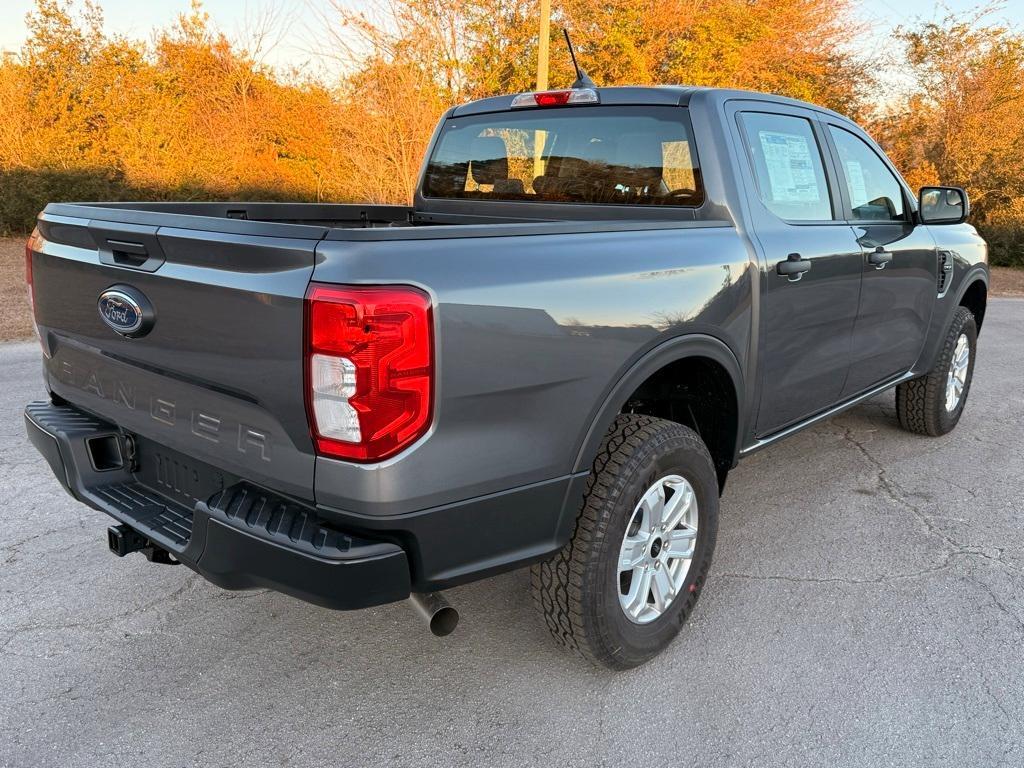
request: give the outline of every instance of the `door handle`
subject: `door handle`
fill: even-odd
[[[799,253],[790,253],[785,261],[781,261],[777,263],[777,274],[781,275],[788,276],[789,282],[798,282],[803,276],[803,274],[810,270],[812,266],[812,261],[803,259]]]
[[[874,266],[878,270],[884,269],[886,265],[892,261],[894,257],[893,253],[885,250],[882,246],[878,246],[875,250],[868,255],[868,263]]]

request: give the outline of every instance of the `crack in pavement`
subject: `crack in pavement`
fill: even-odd
[[[47,536],[65,532],[71,529],[75,529],[84,530],[85,526],[81,519],[70,522],[69,524],[50,529],[30,535],[18,540],[0,545],[0,552],[5,552],[18,549],[31,542]]]
[[[949,561],[954,553],[949,553],[945,562],[941,565],[915,572],[903,574],[884,574],[877,577],[866,579],[853,579],[838,577],[805,577],[776,574],[752,574],[736,572],[719,572],[710,578],[729,578],[754,581],[781,581],[795,583],[826,584],[871,585],[885,584],[892,581],[907,580],[917,578],[946,570],[950,567]]]
[[[930,534],[942,540],[953,550],[963,550],[963,546],[945,533],[933,523],[929,515],[908,499],[909,493],[897,482],[890,477],[886,466],[875,457],[854,435],[853,428],[836,420],[835,424],[843,430],[842,438],[853,445],[868,464],[876,470],[876,481],[878,486],[890,500],[908,510],[914,515]]]
[[[991,605],[1013,622],[1018,630],[1024,633],[1024,621],[999,598],[995,593],[994,589],[989,584],[974,577],[973,575],[965,574],[965,577],[970,581],[983,589],[990,597],[992,601]]]
[[[0,565],[7,566],[17,563],[23,555],[21,551],[23,547],[43,538],[86,530],[86,522],[82,519],[77,519],[67,524],[25,537],[16,541],[0,546],[0,554],[2,558]],[[56,554],[83,547],[82,541],[71,541],[48,547],[44,552],[48,555]]]
[[[730,578],[755,581],[783,581],[795,583],[866,585],[876,585],[896,581],[909,580],[949,570],[955,557],[979,557],[1008,569],[1015,571],[1014,567],[981,551],[964,548],[947,552],[941,563],[931,567],[907,573],[883,574],[870,578],[858,579],[835,577],[794,576],[782,574],[760,574],[736,572],[719,572],[714,574],[712,578]],[[965,574],[965,577],[992,593],[989,585]],[[1011,615],[1024,630],[1024,623],[1011,612],[1007,615]],[[997,601],[997,607],[1007,609],[993,594],[993,600]]]
[[[971,438],[975,441],[984,445],[997,447],[1004,450],[1015,452],[1020,450],[1020,445],[1012,446],[996,441],[983,438],[977,435],[972,435]]]
[[[937,479],[951,487],[965,492],[975,499],[977,499],[979,495],[976,491],[966,486],[961,485],[952,481],[944,477],[940,477],[935,479]]]
[[[999,711],[1006,722],[1002,729],[1005,733],[1009,733],[1013,725],[1022,723],[1020,717],[1014,716],[1006,707],[1001,699],[992,688],[992,681],[986,673],[984,668],[977,663],[970,652],[959,639],[954,637],[954,642],[961,648],[961,656],[969,667],[976,673],[981,684],[981,688],[987,697]],[[1006,757],[1014,748],[1012,741],[1003,753],[1003,757],[998,764],[1002,765]]]
[[[853,428],[836,420],[835,424],[842,429],[842,439],[854,446],[863,459],[875,470],[877,487],[895,504],[911,512],[928,533],[946,544],[947,550],[942,562],[922,570],[900,574],[884,574],[873,578],[857,579],[837,577],[806,577],[777,574],[754,574],[735,572],[719,572],[716,577],[768,581],[782,581],[798,583],[873,585],[918,578],[948,570],[955,557],[974,557],[981,558],[1016,574],[1020,574],[1021,570],[1002,559],[1006,548],[993,547],[997,553],[994,557],[982,548],[963,544],[944,532],[923,509],[910,500],[911,493],[890,476],[889,469],[869,451],[863,442],[855,436]],[[983,589],[990,597],[992,606],[1009,619],[1018,630],[1024,633],[1024,620],[1000,599],[991,585],[965,572],[964,577]],[[968,492],[972,497],[977,498],[977,492],[944,480],[948,484]]]
[[[890,500],[910,511],[920,522],[928,533],[940,539],[949,546],[953,554],[978,555],[1016,573],[1022,573],[1019,569],[1002,559],[1005,548],[991,547],[998,552],[998,556],[993,557],[985,553],[982,548],[964,544],[951,537],[932,521],[934,517],[910,501],[911,493],[891,477],[886,466],[873,455],[859,439],[855,438],[852,427],[838,422],[835,423],[843,430],[842,438],[853,445],[870,466],[876,470],[876,480],[878,486]],[[966,491],[976,498],[978,494],[972,490],[943,479],[948,484]]]
[[[121,613],[94,620],[51,623],[38,623],[25,625],[12,628],[9,635],[0,644],[0,655],[6,655],[7,649],[16,638],[24,634],[36,631],[56,631],[76,629],[104,629],[116,622],[156,609],[164,608],[167,604],[177,601],[185,593],[201,582],[201,578],[196,574],[188,574],[185,581],[170,593],[160,595],[148,602]]]

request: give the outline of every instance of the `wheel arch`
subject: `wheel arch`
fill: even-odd
[[[980,269],[969,274],[964,280],[957,296],[956,306],[962,306],[968,309],[974,317],[977,329],[980,334],[987,306],[988,282],[988,274]]]
[[[632,365],[613,385],[593,418],[582,442],[573,466],[574,473],[589,470],[607,430],[616,417],[645,386],[665,376],[672,381],[686,381],[688,361],[703,366],[702,376],[712,373],[731,386],[731,392],[722,393],[729,405],[727,436],[708,445],[716,464],[720,488],[724,485],[725,475],[736,463],[742,441],[743,420],[742,405],[745,396],[742,369],[734,352],[721,340],[705,334],[688,334],[664,342],[647,353]],[[685,424],[684,419],[674,419]],[[700,434],[699,423],[695,429]]]

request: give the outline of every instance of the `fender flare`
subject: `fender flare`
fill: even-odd
[[[961,300],[969,287],[979,279],[985,284],[987,290],[989,286],[990,275],[985,266],[976,264],[967,271],[960,283],[957,293],[957,304]]]
[[[954,307],[959,305],[970,286],[979,281],[985,285],[986,293],[988,293],[990,277],[988,270],[984,266],[976,265],[969,269],[961,280],[957,290]]]
[[[922,375],[931,370],[935,363],[941,343],[953,317],[970,286],[979,281],[983,283],[987,294],[989,282],[989,274],[984,264],[975,264],[968,267],[956,284],[951,286],[946,293],[937,299],[929,324],[928,330],[919,355],[912,370],[915,375]]]
[[[729,375],[735,391],[737,412],[737,431],[732,466],[736,463],[743,436],[745,392],[743,374],[739,361],[729,346],[719,339],[710,335],[694,333],[675,337],[664,342],[650,350],[628,368],[611,387],[593,416],[581,442],[573,466],[573,473],[588,472],[609,426],[622,409],[630,395],[648,378],[666,365],[691,357],[706,357],[721,365]]]
[[[990,275],[985,266],[977,264],[968,269],[956,287],[956,293],[951,295],[953,299],[946,307],[940,332],[944,333],[957,309],[960,305],[969,288],[976,282],[982,282],[985,287],[987,297],[989,287]],[[981,329],[978,327],[979,334]]]

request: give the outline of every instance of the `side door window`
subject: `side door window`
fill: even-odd
[[[769,210],[781,219],[790,222],[818,222],[834,220],[834,211],[820,147],[809,119],[791,115],[746,112],[741,115],[742,134],[753,169],[756,185],[761,199]]]
[[[853,221],[903,222],[907,220],[907,209],[902,186],[897,178],[872,148],[862,139],[849,131],[829,124],[829,131],[838,153],[840,168],[849,197]]]

